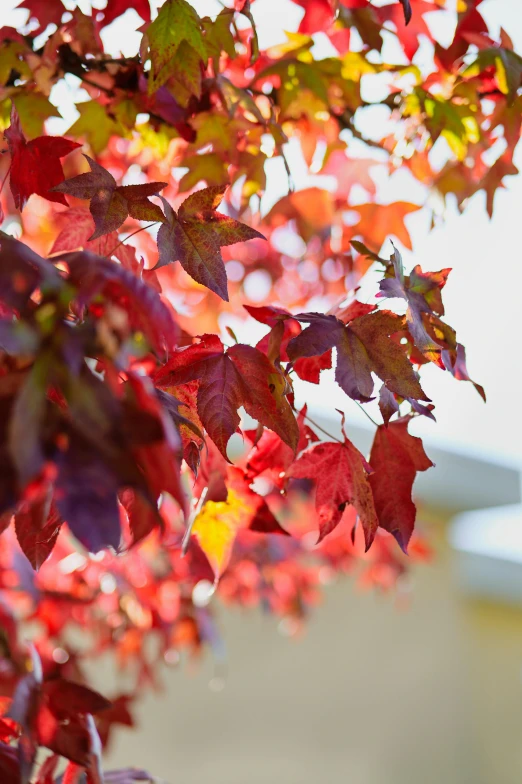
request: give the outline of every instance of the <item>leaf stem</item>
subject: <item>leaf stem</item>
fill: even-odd
[[[133,236],[151,227],[161,221],[155,221],[145,226],[140,227],[118,242],[105,256],[109,257],[113,254],[115,250]]]
[[[304,414],[304,418],[307,420],[316,428],[329,438],[341,444],[345,443],[344,442],[326,430],[307,414]]]
[[[375,427],[379,427],[379,425],[363,407],[358,401],[354,401],[356,404],[365,415],[372,423]]]

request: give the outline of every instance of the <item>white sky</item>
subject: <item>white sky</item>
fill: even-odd
[[[437,424],[420,419],[415,425],[416,431],[442,446],[522,466],[522,435],[518,407],[522,387],[521,330],[522,262],[520,244],[522,217],[522,176],[508,178],[506,190],[497,193],[494,218],[490,221],[485,210],[485,197],[480,194],[472,199],[463,215],[449,214],[444,226],[428,233],[425,216],[419,214],[407,219],[413,240],[414,254],[405,253],[405,265],[420,263],[423,268],[434,270],[449,266],[454,268],[444,292],[447,321],[457,329],[459,340],[466,345],[470,375],[487,389],[488,403],[484,404],[470,384],[459,382],[432,366],[423,371],[423,388],[436,404]],[[261,47],[284,40],[284,29],[294,29],[303,11],[287,0],[257,0],[252,7],[258,25]],[[495,33],[501,25],[509,32],[518,51],[522,51],[522,3],[517,0],[486,0],[480,8]],[[320,387],[302,382],[302,393],[312,405],[342,408],[350,419],[360,421],[363,416],[334,382],[331,374]],[[133,54],[137,49],[141,35],[129,33],[129,25],[136,17],[132,10],[109,27],[103,35],[107,48],[117,50],[124,40],[124,53]],[[395,179],[392,184],[384,183],[378,195],[381,201],[416,200],[411,188]],[[11,10],[18,0],[1,0],[2,24],[18,26],[25,22],[27,12]],[[193,0],[200,15],[216,13],[221,7],[215,0]],[[77,3],[85,11],[91,5],[87,1]],[[522,154],[518,154],[518,166],[522,169]],[[105,1],[99,0],[92,5],[103,6]],[[69,7],[75,4],[64,0]]]

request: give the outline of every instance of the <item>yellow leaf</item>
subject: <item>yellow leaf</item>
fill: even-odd
[[[240,498],[234,491],[229,489],[226,501],[207,501],[195,519],[192,530],[193,535],[195,535],[201,548],[205,554],[217,578],[222,574],[228,565],[237,533],[246,523],[255,510],[253,506],[249,505],[244,498]]]

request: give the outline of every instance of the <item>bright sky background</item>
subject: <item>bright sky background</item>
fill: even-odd
[[[429,233],[426,216],[420,213],[408,219],[415,252],[404,254],[407,267],[419,262],[423,268],[434,270],[449,266],[454,268],[444,292],[447,318],[467,348],[469,374],[486,388],[489,403],[484,404],[470,384],[456,381],[433,366],[423,369],[423,388],[436,404],[437,425],[421,418],[415,424],[415,431],[441,446],[522,466],[522,429],[518,407],[522,384],[521,337],[522,255],[520,250],[522,218],[522,176],[508,178],[506,190],[497,193],[494,218],[490,221],[485,210],[484,194],[472,198],[463,216],[450,212],[443,226]],[[256,0],[252,9],[257,23],[262,47],[284,41],[284,29],[295,29],[303,11],[288,0]],[[518,0],[485,0],[480,9],[492,27],[494,37],[501,25],[509,32],[518,51],[522,52],[522,3]],[[353,421],[365,418],[333,381],[333,375],[323,374],[324,379],[319,388],[303,382],[301,388],[310,404],[321,406],[327,401],[328,409],[342,408]],[[124,54],[134,54],[141,36],[128,29],[137,18],[133,10],[105,30],[103,37],[107,49],[115,52],[123,45]],[[385,203],[399,199],[417,201],[418,195],[411,189],[411,181],[398,177],[380,183],[379,200]],[[3,25],[21,26],[25,21],[28,12],[11,10],[19,0],[1,0]],[[192,0],[201,15],[218,13],[221,5],[214,0]],[[273,196],[285,187],[286,179],[274,173]],[[307,185],[297,162],[295,176],[298,188]],[[87,1],[77,3],[85,11],[91,4]],[[104,6],[104,0],[94,1],[94,7]],[[518,166],[522,169],[522,155],[519,151]],[[53,101],[59,104],[59,96],[51,95]],[[67,6],[74,7],[74,3],[63,0]]]

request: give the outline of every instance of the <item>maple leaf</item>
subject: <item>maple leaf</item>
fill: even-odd
[[[61,117],[60,113],[54,105],[43,95],[37,92],[20,93],[12,98],[12,103],[15,108],[18,115],[19,123],[22,131],[26,138],[33,139],[43,135],[44,127],[44,122],[51,117]]]
[[[149,197],[158,194],[168,183],[155,182],[138,185],[118,186],[115,179],[108,171],[87,155],[84,155],[91,168],[90,172],[78,175],[63,182],[53,188],[55,192],[69,194],[77,198],[90,200],[90,210],[96,229],[89,241],[117,230],[130,215],[133,219],[157,222],[164,222],[164,217],[160,207],[149,201]]]
[[[156,423],[158,427],[157,436],[144,443],[134,445],[132,451],[145,476],[149,488],[154,499],[164,492],[168,493],[177,501],[184,516],[188,516],[188,501],[181,483],[180,470],[180,438],[171,420],[163,408],[150,379],[128,372],[128,382],[133,394],[137,408],[141,412],[146,412]]]
[[[196,399],[198,385],[196,381],[176,387],[174,396],[167,390],[157,389],[156,392],[163,406],[174,422],[181,436],[184,460],[191,469],[197,475],[201,451],[205,442],[203,427],[198,415]]]
[[[371,546],[378,526],[378,521],[368,478],[371,469],[360,452],[356,448],[345,436],[343,443],[335,442],[321,442],[312,446],[300,456],[287,472],[288,477],[313,479],[316,484],[315,504],[319,518],[319,543],[339,524],[347,504],[353,504],[359,516],[364,531],[366,550]]]
[[[15,529],[17,538],[21,548],[36,572],[51,554],[62,526],[62,521],[56,511],[51,505],[52,494],[48,493],[30,504],[26,504],[26,508],[18,511],[15,516]]]
[[[388,205],[382,205],[374,203],[358,205],[352,208],[360,214],[360,220],[354,225],[354,234],[361,234],[365,242],[370,244],[379,250],[390,235],[394,236],[408,249],[412,250],[411,238],[404,222],[406,216],[421,209],[420,206],[405,202],[396,202]]]
[[[16,208],[22,209],[31,195],[36,194],[51,201],[67,205],[66,199],[59,193],[54,192],[52,188],[65,180],[60,160],[74,150],[81,146],[77,143],[60,137],[42,136],[31,140],[27,142],[22,132],[17,112],[13,104],[11,111],[11,125],[4,133],[12,159],[10,173],[10,186]]]
[[[444,315],[444,309],[440,293],[452,268],[446,268],[437,272],[431,272],[423,273],[419,265],[414,268],[409,276],[405,276],[400,252],[394,247],[385,278],[380,281],[379,287],[382,295],[393,298],[397,297],[405,299],[408,304],[406,315],[409,330],[417,346],[427,359],[444,369],[444,365],[441,356],[442,348],[427,331],[423,319],[423,314],[432,314]]]
[[[49,254],[51,256],[61,253],[70,252],[84,249],[101,256],[108,256],[113,249],[119,244],[118,232],[112,232],[93,240],[88,240],[95,230],[94,222],[89,210],[84,207],[71,207],[58,217],[62,227],[55,239]]]
[[[69,269],[69,280],[77,289],[77,302],[82,308],[89,304],[97,295],[103,294],[107,300],[121,306],[126,312],[132,326],[142,331],[148,340],[151,347],[161,355],[166,353],[176,345],[179,334],[179,330],[170,310],[160,297],[157,291],[121,264],[116,263],[110,259],[98,256],[86,250],[78,252],[61,254],[60,258],[66,262]]]
[[[254,436],[254,446],[247,456],[246,461],[246,474],[249,480],[254,480],[258,475],[268,474],[276,486],[284,487],[286,472],[294,461],[295,457],[295,452],[272,431],[264,429],[259,439],[257,432]],[[297,447],[298,453],[306,449],[309,444],[319,440],[315,433],[305,424],[307,409],[306,404],[299,413],[297,420],[299,431],[299,441]]]
[[[98,155],[106,149],[112,136],[125,134],[125,130],[122,124],[118,122],[108,113],[107,108],[102,106],[97,101],[93,100],[78,104],[76,107],[80,115],[67,131],[67,135],[86,140],[94,153]]]
[[[32,250],[25,244],[0,231],[0,302],[9,312],[14,311],[23,312],[29,305],[30,299],[38,287],[59,291],[63,286],[63,281],[52,263],[44,259]]]
[[[271,511],[263,497],[253,491],[244,477],[242,470],[230,465],[227,470],[227,495],[225,500],[207,500],[195,518],[192,528],[192,533],[196,538],[199,545],[207,557],[217,579],[221,576],[229,562],[234,542],[239,531],[246,528],[261,533],[286,534]]]
[[[334,3],[329,0],[294,0],[306,11],[300,23],[299,32],[305,34],[312,34],[321,31],[325,31],[332,25],[335,15],[335,8]]]
[[[202,61],[206,63],[207,53],[202,33],[199,16],[193,7],[185,0],[168,0],[162,6],[157,17],[146,29],[145,35],[148,41],[151,63],[151,71],[148,84],[149,94],[158,89],[171,75],[172,64],[179,47],[183,41],[194,50]]]
[[[343,149],[336,149],[325,156],[325,162],[321,170],[321,174],[333,176],[337,179],[338,185],[335,193],[337,198],[344,199],[348,202],[353,188],[357,185],[365,189],[368,193],[372,195],[376,193],[376,185],[369,172],[375,167],[379,165],[379,162],[370,158],[348,158]]]
[[[335,378],[340,387],[352,398],[364,402],[370,400],[374,385],[371,373],[375,373],[387,384],[390,389],[403,397],[428,400],[422,390],[409,360],[401,347],[389,337],[404,328],[404,319],[388,311],[378,311],[357,317],[347,324],[332,315],[314,314],[300,314],[296,318],[310,324],[302,333],[290,341],[287,349],[290,359],[294,361],[302,357],[320,356],[335,346],[337,353]]]
[[[224,353],[224,346],[216,335],[203,335],[199,342],[173,354],[165,366],[154,373],[154,383],[161,388],[169,388],[195,380],[199,381],[197,396],[197,409],[202,423],[223,456],[227,458],[226,450],[229,439],[238,428],[240,420],[237,410],[242,406],[254,418],[276,433],[295,451],[298,439],[298,430],[295,418],[285,397],[286,383],[281,373],[264,354],[252,347],[239,344],[233,346]]]
[[[103,17],[103,26],[107,26],[112,23],[115,19],[124,14],[129,8],[128,0],[108,0],[106,7],[102,9]],[[139,16],[146,22],[150,22],[151,14],[149,0],[134,0],[132,7]]]
[[[386,384],[383,384],[380,390],[379,397],[379,407],[385,426],[387,426],[392,416],[400,411],[399,405],[393,393],[387,388]]]
[[[33,36],[44,31],[51,24],[59,27],[63,15],[67,10],[64,6],[61,0],[24,0],[16,8],[29,10],[29,21],[35,19],[39,22],[39,26],[32,32]]]
[[[395,4],[376,9],[381,22],[390,21],[395,25],[398,38],[408,59],[412,60],[420,45],[419,36],[424,35],[431,40],[432,36],[424,18],[425,13],[439,10],[440,6],[433,2],[427,2],[423,0],[400,0],[402,10]]]
[[[74,437],[70,441],[66,451],[57,460],[58,473],[55,485],[55,503],[60,516],[68,525],[75,538],[89,551],[95,553],[108,547],[118,550],[121,536],[120,516],[117,498],[119,483],[117,476],[99,456],[82,441]]]
[[[291,193],[276,203],[265,218],[267,223],[276,227],[280,226],[290,220],[295,220],[300,234],[305,242],[309,242],[314,236],[327,236],[330,232],[334,216],[334,208],[332,194],[325,190],[316,187],[312,187]]]
[[[369,479],[380,526],[394,536],[402,550],[406,552],[414,527],[416,515],[416,509],[412,499],[412,489],[417,471],[424,471],[434,465],[425,454],[421,439],[410,435],[408,431],[409,418],[403,418],[389,423],[387,427],[379,425],[374,438],[369,461],[373,470]]]
[[[230,58],[234,58],[236,55],[234,39],[230,29],[234,19],[234,13],[233,9],[223,8],[213,22],[209,17],[204,17],[201,21],[205,36],[205,43],[209,57],[218,59],[223,51],[227,53]]]
[[[220,248],[229,245],[255,238],[266,239],[260,232],[225,215],[216,211],[221,202],[227,186],[204,188],[190,196],[180,205],[177,215],[166,200],[162,198],[165,212],[165,222],[160,228],[157,239],[159,254],[159,259],[155,269],[178,260],[186,271],[194,280],[210,289],[228,302],[227,278]]]
[[[466,362],[466,354],[464,346],[458,342],[454,350],[443,350],[442,354],[442,358],[445,368],[458,380],[470,381],[484,401],[486,403],[486,394],[484,388],[471,379],[468,372]]]

